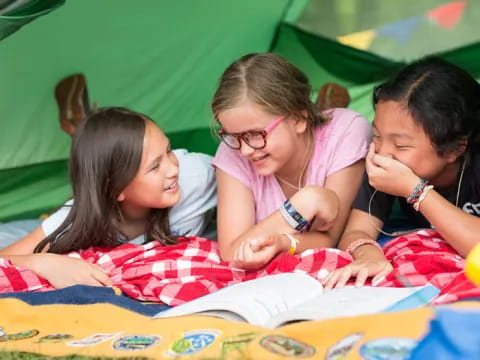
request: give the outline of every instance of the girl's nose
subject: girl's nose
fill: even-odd
[[[255,150],[255,149],[250,146],[242,139],[240,141],[240,148],[239,150],[240,152],[243,156],[247,157],[252,154]]]
[[[178,176],[178,171],[179,167],[178,164],[178,160],[176,156],[172,151],[167,157],[167,164],[166,177],[174,177]]]

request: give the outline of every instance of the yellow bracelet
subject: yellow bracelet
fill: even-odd
[[[288,254],[292,254],[291,255],[295,254],[297,246],[298,243],[299,245],[299,240],[297,239],[293,236],[285,233],[281,235],[283,235],[287,237],[290,241],[290,247],[288,251]]]

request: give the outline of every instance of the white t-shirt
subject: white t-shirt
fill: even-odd
[[[215,173],[211,163],[212,158],[208,155],[200,153],[190,153],[184,149],[177,149],[173,151],[177,157],[179,164],[179,177],[178,181],[181,194],[181,198],[179,202],[170,209],[169,216],[170,227],[173,234],[191,236],[195,235],[202,236],[215,237],[215,233],[211,229],[207,227],[214,218],[214,214],[217,202]],[[62,207],[42,222],[42,227],[44,232],[47,236],[54,232],[63,222],[67,216],[73,203],[73,198],[65,203]],[[143,243],[144,239],[142,235],[130,241],[134,243]],[[203,233],[208,230],[208,234]]]

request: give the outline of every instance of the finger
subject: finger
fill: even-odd
[[[352,275],[352,271],[351,271],[349,266],[345,266],[347,267],[342,268],[342,270],[338,275],[336,282],[335,280],[335,286],[333,287],[337,288],[344,287],[348,280]]]
[[[260,238],[256,238],[255,241],[257,248],[256,252],[257,251],[261,250],[263,248],[268,247],[274,245],[277,241],[277,236],[273,235],[268,235],[270,236],[265,236]]]
[[[262,245],[259,239],[255,238],[251,239],[249,239],[247,240],[249,244],[250,249],[252,252],[256,252],[261,250],[262,246]]]
[[[101,285],[99,286],[112,286],[113,284],[112,280],[110,278],[104,271],[99,271],[97,270],[92,273],[93,278]],[[100,285],[96,285],[94,286],[98,286]]]
[[[371,173],[373,171],[378,168],[374,160],[375,154],[372,155],[366,158],[365,165],[365,166],[367,173]]]
[[[237,259],[240,264],[242,264],[246,261],[248,248],[249,248],[249,243],[246,241],[245,241],[240,244],[240,245],[238,253],[238,259]]]
[[[350,266],[348,266],[343,269],[344,270],[340,276],[335,287],[337,288],[344,287],[349,279],[352,277],[353,273]]]
[[[243,243],[240,243],[236,249],[235,250],[232,259],[232,263],[234,263],[236,267],[241,267],[242,251]]]
[[[93,271],[92,273],[87,274],[83,274],[86,275],[79,281],[75,283],[79,283],[83,285],[91,286],[95,286],[100,287],[104,286],[102,282],[96,279],[96,278]],[[99,275],[98,275],[99,277],[101,276]],[[98,274],[100,273],[99,271]],[[76,284],[71,284],[74,285]]]
[[[336,284],[341,273],[341,270],[336,270],[332,272],[331,272],[325,279],[323,283],[325,289],[328,290],[334,287]]]
[[[92,272],[91,273],[93,277],[103,285],[106,286],[111,286],[113,283],[107,273],[101,266],[97,264],[93,264],[89,263],[90,264],[92,268]]]
[[[364,267],[366,268],[362,268],[358,271],[357,276],[355,283],[355,286],[358,287],[362,287],[365,283],[369,275],[368,268]]]
[[[372,158],[375,154],[375,146],[373,142],[372,141],[369,145],[367,156],[366,158],[371,160]]]
[[[385,268],[374,277],[373,277],[372,281],[372,285],[375,286],[376,286],[383,282],[387,276],[389,274],[393,271],[393,267],[389,266],[386,266]]]

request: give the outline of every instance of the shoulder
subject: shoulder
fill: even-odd
[[[328,119],[326,126],[338,130],[359,129],[369,129],[370,125],[367,119],[361,114],[353,110],[345,108],[336,108],[332,109],[328,109],[321,114]]]
[[[211,156],[206,154],[193,152],[189,152],[185,149],[177,149],[173,151],[177,158],[178,159],[180,171],[184,169],[190,174],[195,175],[203,175],[208,174],[213,172],[211,164],[212,158]]]
[[[47,218],[41,224],[44,232],[47,236],[54,232],[66,219],[73,205],[74,201],[75,200],[71,199],[64,204],[56,211]]]
[[[180,201],[170,209],[169,216],[170,224],[172,233],[179,234],[197,235],[202,233],[210,218],[212,211],[216,206],[216,184],[215,173],[211,163],[212,157],[202,153],[189,152],[184,149],[173,150],[179,162],[179,176],[178,181],[181,194]]]
[[[230,148],[221,142],[211,164],[234,178],[239,180],[248,187],[251,187],[251,183],[256,181],[258,176],[250,161],[249,161],[238,151]]]
[[[327,122],[317,128],[315,132],[316,142],[324,145],[342,143],[346,141],[351,142],[365,144],[369,141],[371,133],[371,127],[368,121],[364,116],[357,112],[349,109],[341,108],[327,109],[322,114],[327,120]]]
[[[201,153],[189,152],[184,149],[177,149],[173,151],[178,160],[179,166],[179,180],[180,190],[183,198],[189,197],[195,193],[199,196],[204,195],[207,190],[211,192],[216,189],[215,182],[215,174],[211,163],[212,157],[206,154]]]

